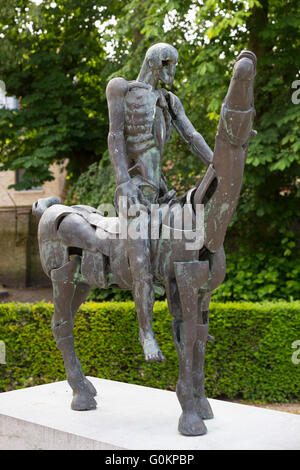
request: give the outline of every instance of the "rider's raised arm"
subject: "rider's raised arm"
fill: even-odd
[[[183,139],[190,147],[192,151],[196,156],[200,158],[205,165],[209,165],[212,161],[213,157],[213,153],[212,151],[200,133],[196,131],[194,127],[186,115],[183,106],[178,97],[176,97],[172,92],[168,92],[169,107],[172,118],[172,122],[174,127],[179,134]]]
[[[108,84],[106,90],[106,95],[108,104],[109,116],[109,123],[108,146],[110,157],[115,173],[117,185],[120,185],[130,180],[127,163],[125,138],[124,135],[124,98],[128,90],[128,83],[122,78],[113,78]]]

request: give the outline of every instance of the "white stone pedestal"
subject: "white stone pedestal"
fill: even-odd
[[[208,432],[205,436],[187,437],[180,435],[176,429],[181,411],[175,392],[166,391],[95,378],[90,378],[98,391],[98,409],[80,412],[71,410],[70,405],[72,394],[66,381],[8,392],[0,394],[0,449],[93,449],[112,450],[116,449],[187,450],[250,449],[300,449],[300,415],[269,410],[217,400],[210,400],[215,416],[213,420],[206,421]]]

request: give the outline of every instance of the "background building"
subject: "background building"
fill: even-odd
[[[50,168],[56,178],[52,181],[47,183],[42,187],[24,191],[17,191],[13,189],[8,189],[8,186],[15,183],[17,179],[22,177],[22,171],[16,172],[12,171],[0,172],[0,284],[6,287],[45,286],[49,284],[49,280],[43,272],[40,261],[37,237],[37,230],[38,222],[31,212],[32,204],[40,198],[52,196],[63,198],[66,178],[66,173],[64,168],[57,165]]]

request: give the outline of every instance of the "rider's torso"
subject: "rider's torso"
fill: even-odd
[[[161,174],[161,162],[164,146],[169,137],[171,129],[171,117],[169,112],[167,103],[162,90],[154,90],[148,85],[138,82],[129,82],[129,90],[125,97],[125,125],[124,130],[129,172],[132,177],[139,177],[143,179],[145,184],[149,183],[155,189],[159,190]]]

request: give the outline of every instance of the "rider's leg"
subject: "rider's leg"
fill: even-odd
[[[139,339],[143,347],[146,361],[162,361],[164,358],[156,341],[152,327],[152,315],[155,298],[153,286],[153,278],[151,270],[149,240],[145,239],[136,239],[134,240],[128,237],[128,253],[133,282],[133,292],[140,330],[139,333]]]

